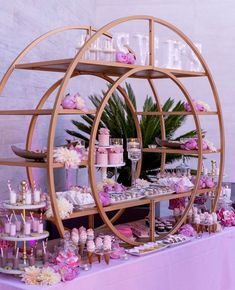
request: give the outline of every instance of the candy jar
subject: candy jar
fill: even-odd
[[[70,233],[69,231],[65,231],[64,238],[64,247],[60,249],[56,258],[56,263],[59,264],[64,264],[71,268],[75,268],[79,266],[81,258],[78,254],[77,252],[77,248],[76,247],[70,238]]]

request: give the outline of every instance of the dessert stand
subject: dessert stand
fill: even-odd
[[[64,226],[60,217],[55,193],[54,170],[65,167],[61,164],[53,161],[53,152],[56,127],[60,115],[95,114],[89,145],[89,152],[88,161],[83,161],[81,165],[87,166],[92,191],[97,207],[72,213],[69,219],[84,216],[89,216],[91,226],[95,214],[99,214],[106,225],[118,238],[132,245],[138,245],[139,242],[130,240],[118,232],[113,224],[122,214],[125,208],[143,205],[149,205],[150,211],[150,240],[155,240],[154,234],[155,216],[155,204],[162,201],[183,197],[190,197],[189,202],[181,218],[169,233],[174,234],[184,222],[197,194],[214,191],[215,197],[211,211],[215,211],[221,188],[224,165],[224,129],[220,103],[216,87],[210,71],[205,61],[197,48],[186,35],[173,25],[163,20],[150,16],[141,15],[139,16],[129,16],[115,20],[98,30],[84,26],[67,26],[53,30],[39,37],[26,47],[13,62],[4,76],[0,84],[0,90],[1,94],[9,79],[15,70],[26,70],[51,72],[63,72],[64,76],[52,85],[42,97],[35,109],[27,110],[0,110],[0,115],[32,115],[26,142],[26,149],[31,151],[38,117],[45,114],[51,116],[48,135],[47,158],[46,162],[35,162],[22,159],[12,159],[0,158],[0,165],[26,167],[28,178],[32,187],[33,181],[32,168],[43,168],[47,169],[48,188],[54,216],[51,220],[56,226],[61,236],[64,236]],[[148,199],[126,202],[103,207],[100,201],[96,186],[96,168],[94,154],[96,138],[103,111],[112,94],[116,89],[124,99],[133,116],[138,138],[142,140],[141,130],[138,118],[139,115],[150,115],[160,118],[161,140],[166,140],[165,117],[172,115],[192,115],[198,137],[198,150],[187,150],[162,147],[152,148],[143,148],[141,152],[161,154],[161,169],[165,170],[166,154],[190,154],[198,157],[197,172],[195,187],[188,192],[158,196]],[[145,66],[106,61],[84,60],[85,54],[99,37],[113,38],[110,30],[124,23],[137,20],[148,25],[149,49],[149,64]],[[156,25],[162,26],[177,34],[180,39],[190,47],[203,68],[201,72],[155,67],[155,52],[154,41]],[[89,75],[98,77],[108,82],[110,86],[103,99],[98,110],[90,110],[86,112],[72,109],[61,109],[60,105],[67,88],[70,79],[82,75]],[[82,30],[87,32],[87,39],[74,58],[25,63],[21,63],[22,59],[37,45],[51,36],[69,30]],[[219,127],[219,147],[216,152],[219,156],[219,174],[216,188],[199,190],[199,182],[202,169],[203,156],[213,152],[202,149],[202,140],[203,136],[201,127],[200,116],[216,117]],[[133,106],[127,94],[122,85],[128,78],[145,79],[150,87],[156,102],[157,112],[137,112]],[[163,112],[161,105],[161,101],[154,79],[165,79],[175,84],[192,108],[192,112]],[[179,78],[206,78],[211,89],[215,103],[216,110],[208,112],[198,112],[186,87]],[[43,109],[47,99],[58,89],[52,109]],[[108,211],[118,210],[117,214],[110,220],[107,215]],[[137,166],[137,176],[141,170],[141,160]]]
[[[17,232],[15,236],[8,235],[10,234],[2,233],[0,235],[0,240],[11,241],[16,242],[14,243],[20,242],[24,243],[23,244],[22,263],[19,263],[19,270],[13,269],[9,267],[9,261],[5,264],[8,264],[6,267],[0,267],[0,271],[1,273],[10,274],[20,274],[23,272],[24,268],[28,266],[27,259],[27,247],[26,242],[29,241],[36,241],[45,239],[49,236],[49,232],[44,230],[42,234],[37,233],[32,233],[29,235],[24,234],[24,228],[23,231],[19,233],[18,234]],[[10,204],[10,201],[5,201],[3,204],[4,208],[11,210],[15,210],[22,213],[22,217],[25,221],[26,217],[26,211],[29,210],[36,210],[41,209],[45,207],[46,203],[40,201],[39,203],[35,204],[26,205],[25,202],[25,192],[26,191],[22,190],[23,196],[22,202],[18,202],[15,204]],[[26,186],[26,182],[22,180],[21,186],[22,184],[22,189]]]

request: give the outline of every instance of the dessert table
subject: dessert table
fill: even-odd
[[[16,290],[23,289],[28,290],[35,289],[72,290],[70,289],[89,290],[95,290],[99,289],[106,290],[128,290],[132,289],[139,290],[217,290],[235,290],[235,228],[228,228],[220,233],[207,235],[176,247],[169,248],[163,251],[140,257],[130,257],[128,261],[118,260],[111,260],[109,267],[103,262],[100,264],[94,263],[91,270],[86,272],[82,271],[79,277],[71,281],[51,286],[28,286],[15,277],[0,274],[0,290]]]

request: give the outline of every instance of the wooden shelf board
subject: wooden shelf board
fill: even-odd
[[[52,115],[53,111],[52,109],[39,109],[41,110],[34,109],[36,110],[32,109],[28,110],[29,109],[25,109],[23,110],[0,110],[0,115]],[[60,109],[58,113],[60,115],[66,115],[81,114],[79,115],[86,114],[96,114],[96,110],[89,110],[85,112],[80,110],[70,109]]]
[[[42,162],[32,161],[21,158],[0,158],[0,167],[1,165],[10,166],[29,167],[40,168],[45,168],[47,167],[47,163],[46,162]],[[61,163],[53,163],[53,168],[64,168],[64,165]],[[82,161],[80,165],[83,166],[87,166],[87,161]]]
[[[142,151],[148,153],[167,153],[176,154],[197,155],[200,153],[196,150],[192,150],[176,149],[168,148],[164,147],[160,147],[158,148],[143,148]],[[209,154],[218,153],[222,150],[218,149],[216,150],[218,151],[214,152],[208,150],[204,150],[203,152],[203,156],[205,154]]]
[[[169,200],[183,197],[187,197],[191,196],[192,192],[192,189],[191,191],[175,194],[170,194],[158,196],[151,197],[134,201],[129,201],[121,203],[114,204],[106,207],[104,207],[104,211],[106,212],[127,208],[149,204],[151,199],[155,201],[153,202],[157,202]],[[95,206],[94,208],[84,209],[79,210],[72,213],[68,218],[64,219],[65,220],[81,217],[91,215],[98,214],[98,210]],[[212,189],[202,189],[197,191],[197,194],[200,194],[210,192],[215,190],[215,188],[210,188]],[[49,220],[53,222],[53,218]]]
[[[142,205],[149,204],[149,199],[139,199],[141,200],[129,201],[121,203],[114,204],[106,207],[104,207],[104,211],[106,212],[118,210],[120,209],[133,207]],[[75,212],[72,213],[68,219],[72,219],[75,218],[89,215],[98,214],[98,210],[95,206],[94,208],[79,210]]]
[[[158,196],[150,197],[148,198],[154,200],[156,202],[165,201],[167,200],[171,200],[177,198],[188,197],[192,195],[193,190],[190,191],[181,193],[170,194]],[[215,190],[216,188],[208,188],[204,189],[201,189],[197,190],[197,195],[200,194],[207,193]]]
[[[156,116],[161,116],[163,115],[167,116],[188,115],[192,115],[193,117],[193,113],[191,112],[184,112],[186,111],[181,112],[177,111],[177,112],[170,111],[172,112],[136,112],[137,115]],[[197,112],[197,115],[207,116],[212,115],[217,115],[219,114],[215,111],[210,111],[212,112]]]
[[[105,62],[99,61],[81,60],[75,69],[75,73],[99,74],[103,74],[111,76],[120,76],[124,74],[130,70],[134,68],[141,67],[136,65],[125,64],[114,62]],[[18,64],[14,67],[17,69],[38,70],[44,71],[66,72],[70,64],[73,60],[73,58],[69,59],[65,59],[46,61]],[[207,75],[203,72],[196,72],[179,70],[171,69],[161,69],[168,73],[172,73],[175,77],[200,77]],[[165,74],[152,70],[145,70],[138,72],[130,77],[137,78],[148,78],[152,79],[157,78],[169,78]],[[145,66],[146,68],[150,68],[149,66]]]

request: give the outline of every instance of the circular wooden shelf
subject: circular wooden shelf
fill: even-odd
[[[47,205],[46,204],[45,202],[42,202],[38,204],[27,205],[19,204],[10,204],[9,201],[5,201],[3,204],[4,208],[8,209],[17,210],[34,210],[43,208]]]
[[[61,110],[61,101],[66,92],[70,79],[82,75],[95,76],[109,83],[110,85],[102,100],[98,109],[86,114],[94,114],[89,141],[89,155],[87,164],[92,193],[96,203],[96,208],[80,211],[72,214],[71,218],[87,214],[92,222],[92,215],[98,213],[106,224],[115,235],[123,241],[133,245],[139,244],[126,238],[117,231],[113,224],[126,208],[141,204],[149,204],[150,212],[150,239],[154,241],[155,209],[155,203],[164,200],[182,197],[179,194],[159,197],[149,200],[129,202],[103,207],[100,201],[97,190],[96,167],[102,167],[102,165],[96,165],[94,155],[96,139],[103,111],[113,93],[117,90],[124,99],[133,117],[138,138],[142,141],[142,135],[138,115],[156,115],[159,119],[162,140],[166,140],[165,116],[192,115],[198,137],[198,151],[176,150],[168,148],[143,149],[143,153],[161,153],[161,171],[165,168],[167,154],[184,154],[195,155],[198,159],[196,180],[194,189],[188,193],[184,193],[184,197],[189,197],[189,202],[181,218],[169,234],[176,232],[183,223],[191,207],[198,192],[200,175],[202,168],[203,154],[219,153],[220,173],[218,180],[212,210],[215,210],[221,188],[224,166],[224,130],[222,112],[218,94],[212,75],[205,61],[196,47],[190,39],[176,27],[165,21],[151,16],[141,15],[124,17],[111,22],[97,30],[88,26],[67,26],[50,31],[36,39],[24,49],[9,67],[0,84],[0,95],[14,70],[35,70],[51,72],[65,72],[64,76],[52,85],[45,93],[34,110],[0,111],[0,115],[32,115],[27,136],[26,145],[27,150],[31,149],[38,116],[43,115],[49,115],[51,119],[48,134],[48,148],[47,162],[41,163],[24,160],[0,159],[0,165],[15,166],[25,166],[31,186],[33,185],[33,167],[46,168],[47,172],[48,188],[54,217],[53,221],[62,237],[64,233],[64,227],[60,216],[56,198],[54,168],[61,168],[65,166],[53,163],[53,153],[57,122],[60,115],[73,114],[85,114],[87,113],[75,110]],[[115,62],[84,60],[85,52],[101,37],[113,38],[109,31],[116,30],[117,26],[130,21],[144,21],[149,27],[149,64],[145,66],[125,64]],[[156,24],[168,29],[179,37],[193,52],[202,66],[203,72],[197,72],[184,70],[168,69],[155,67],[155,50],[154,43]],[[49,37],[62,32],[75,29],[86,31],[88,36],[86,42],[74,58],[26,63],[22,63],[22,59],[36,46]],[[126,92],[122,85],[128,78],[145,79],[149,85],[156,103],[156,112],[137,112]],[[215,101],[215,110],[211,112],[197,112],[191,97],[186,87],[179,79],[187,77],[207,79]],[[191,107],[192,112],[164,112],[161,105],[161,101],[154,79],[165,79],[175,84]],[[216,152],[202,151],[202,133],[200,116],[217,116],[219,127],[220,137],[219,148]],[[54,94],[56,95],[53,109],[44,109],[45,102]],[[110,220],[106,213],[110,210],[119,210],[118,213]],[[137,175],[140,174],[142,161],[138,161]],[[105,165],[105,167],[117,167],[125,165]]]
[[[47,238],[49,236],[49,232],[48,231],[44,231],[43,234],[33,236],[29,235],[31,236],[19,236],[19,235],[14,237],[10,236],[6,236],[6,235],[1,233],[0,235],[0,239],[2,240],[9,241],[13,241],[17,242],[22,241],[28,241],[41,240]]]

